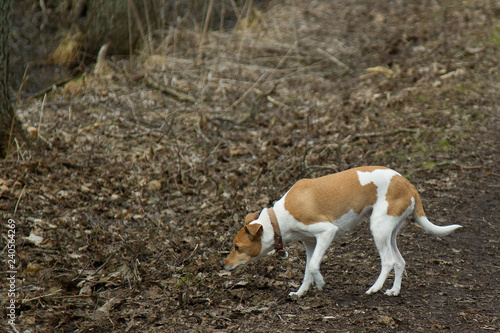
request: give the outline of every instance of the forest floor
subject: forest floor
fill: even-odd
[[[19,332],[181,332],[185,331],[320,332],[500,332],[500,236],[498,211],[500,195],[500,80],[498,56],[500,52],[500,6],[496,1],[313,1],[273,1],[252,11],[232,29],[206,32],[182,22],[164,38],[132,60],[112,56],[100,69],[87,68],[84,74],[42,95],[21,99],[16,110],[35,144],[30,148],[18,141],[0,170],[1,250],[2,273],[8,272],[8,218],[15,220],[17,308],[15,327]],[[234,274],[221,270],[220,263],[231,250],[232,242],[246,214],[272,205],[300,178],[316,177],[362,165],[382,165],[395,168],[419,189],[429,219],[439,225],[458,223],[465,227],[444,238],[426,235],[410,218],[399,234],[398,244],[407,265],[400,296],[364,295],[379,274],[379,258],[366,222],[332,246],[321,264],[326,286],[321,293],[314,288],[297,302],[286,295],[300,286],[305,266],[305,251],[300,243],[287,244],[289,258],[285,261],[270,255]],[[1,313],[7,313],[9,283],[3,275],[0,284]],[[15,331],[4,318],[0,331]]]

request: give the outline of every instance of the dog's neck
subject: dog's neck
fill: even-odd
[[[272,225],[274,234],[274,244],[276,252],[283,260],[287,257],[287,253],[284,249],[283,239],[282,238],[279,224],[275,213],[273,208],[269,208],[268,207],[267,212],[269,216],[271,225]]]
[[[268,210],[268,208],[264,208],[261,212],[258,219],[250,224],[257,223],[263,226],[263,233],[261,237],[261,245],[264,250],[261,254],[262,255],[266,253],[270,252],[275,249],[275,240],[274,235],[275,233]]]

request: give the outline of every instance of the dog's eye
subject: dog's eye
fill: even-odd
[[[235,245],[234,247],[235,251],[239,252],[239,246]]]

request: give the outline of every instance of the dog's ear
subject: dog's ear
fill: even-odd
[[[253,212],[255,213],[250,213],[246,215],[245,220],[245,225],[247,225],[252,222],[258,219],[260,212]]]
[[[256,237],[260,237],[261,236],[263,232],[263,228],[262,225],[256,223],[254,224],[250,224],[245,226],[245,230],[249,235],[251,240],[252,240]]]

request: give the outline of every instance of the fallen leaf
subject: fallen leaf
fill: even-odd
[[[375,67],[367,68],[366,71],[378,75],[382,75],[387,78],[391,78],[395,74],[394,70],[391,69],[384,66],[377,66]]]
[[[82,255],[80,254],[74,253],[72,253],[67,256],[72,259],[77,259],[82,257]]]
[[[92,290],[90,286],[87,284],[86,284],[80,289],[79,294],[80,295],[86,295],[88,296],[92,294]]]
[[[380,316],[377,321],[380,324],[391,326],[393,326],[396,324],[396,320],[395,322],[394,318],[387,316]]]
[[[156,180],[151,180],[147,185],[147,190],[152,191],[159,191],[161,189],[162,183],[160,181]]]
[[[35,276],[38,271],[42,269],[42,267],[36,264],[29,263],[24,271],[24,272],[30,276]]]
[[[24,240],[26,240],[31,243],[37,246],[41,246],[40,245],[43,241],[44,240],[43,237],[36,235],[32,233],[28,236],[30,237],[23,237]]]

